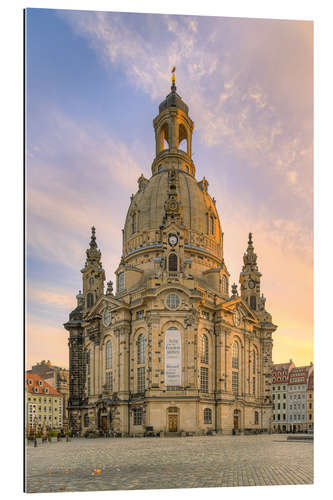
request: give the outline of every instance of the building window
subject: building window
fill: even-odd
[[[239,389],[239,376],[238,372],[233,371],[232,374],[232,392],[236,395],[238,395]]]
[[[87,308],[91,308],[93,306],[94,302],[94,298],[92,293],[88,293],[87,296]]]
[[[250,307],[254,310],[256,310],[256,296],[250,296]]]
[[[312,414],[309,414],[309,420],[312,420]]]
[[[140,334],[138,338],[137,345],[137,363],[140,364],[144,364],[145,362],[145,358],[146,354],[145,349],[146,351],[146,340],[144,334]]]
[[[106,374],[105,382],[108,390],[113,391],[113,382],[112,371],[107,371]]]
[[[213,235],[214,235],[215,225],[214,216],[212,215],[210,215],[209,220],[209,233]]]
[[[134,234],[137,230],[137,216],[135,212],[132,216],[132,221],[131,225],[132,229],[132,234]]]
[[[158,167],[158,172],[160,172],[164,169],[163,168],[161,163]]]
[[[204,333],[201,338],[200,349],[200,359],[201,363],[208,364],[208,339],[206,335]]]
[[[205,408],[204,411],[204,424],[211,424],[212,422],[212,410],[209,408]]]
[[[178,262],[177,256],[175,253],[171,253],[169,256],[168,260],[169,264],[168,266],[169,268],[169,272],[177,272],[178,266]]]
[[[254,376],[252,381],[253,383],[253,394],[255,397],[256,393],[256,379]]]
[[[89,417],[88,413],[85,413],[84,416],[84,426],[87,427],[89,426]]]
[[[88,377],[87,384],[87,388],[88,396],[90,395],[91,391],[90,377]]]
[[[206,367],[200,367],[200,390],[203,392],[208,393],[208,368]]]
[[[89,278],[89,284],[91,288],[94,284],[94,278],[92,277]]]
[[[235,341],[232,346],[232,368],[239,368],[239,346],[237,342]]]
[[[140,310],[142,311],[138,311],[136,314],[136,319],[139,320],[144,318],[144,310]]]
[[[222,277],[222,293],[226,294],[227,296],[228,292],[228,280],[226,276],[224,274]]]
[[[120,272],[118,275],[118,292],[120,292],[124,290],[125,288],[125,274],[124,272]]]
[[[180,304],[180,300],[178,295],[174,293],[170,293],[167,297],[166,302],[167,307],[170,309],[176,309],[178,308]]]
[[[142,408],[136,408],[133,410],[134,424],[135,425],[142,425]]]
[[[253,366],[252,364],[253,370],[253,375],[255,375],[256,371],[256,352],[257,351],[253,350]]]
[[[256,410],[254,413],[254,422],[257,426],[259,423],[259,414]]]
[[[139,393],[143,393],[145,390],[145,367],[140,367],[138,368],[137,369],[137,392]]]
[[[106,344],[106,369],[112,369],[112,341],[108,341]]]

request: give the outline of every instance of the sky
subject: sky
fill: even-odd
[[[81,273],[90,237],[90,227],[94,224],[107,280],[113,280],[121,255],[122,229],[132,193],[137,192],[137,180],[142,173],[150,178],[155,149],[152,120],[158,113],[158,105],[170,91],[171,67],[176,64],[177,91],[189,107],[189,113],[195,124],[192,146],[198,181],[207,177],[210,195],[215,197],[224,236],[224,256],[232,281],[238,282],[249,232],[252,232],[262,278],[261,289],[266,298],[266,306],[278,328],[274,334],[273,362],[284,362],[292,358],[298,366],[313,361],[313,22],[273,20],[28,9],[26,19],[26,284],[27,288],[26,321],[27,325],[26,362],[28,368],[37,361],[50,359],[54,364],[68,367],[67,331],[62,327],[76,303],[75,295],[82,288]]]

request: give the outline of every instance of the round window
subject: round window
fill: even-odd
[[[166,302],[168,308],[171,309],[176,309],[178,308],[180,304],[180,300],[178,295],[174,293],[170,293],[167,297]]]

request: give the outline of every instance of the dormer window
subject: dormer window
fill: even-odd
[[[136,233],[137,229],[137,216],[135,212],[132,216],[131,229],[132,227],[132,234]]]
[[[215,230],[214,217],[211,215],[209,218],[209,233],[212,235],[214,235]]]
[[[124,272],[120,272],[118,276],[118,292],[120,292],[124,290],[125,288],[125,274]]]

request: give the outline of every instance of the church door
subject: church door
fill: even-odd
[[[168,423],[169,431],[170,432],[177,432],[177,415],[170,414],[168,417],[169,421]]]
[[[107,430],[107,417],[108,416],[104,415],[102,417],[102,430],[105,431]]]

